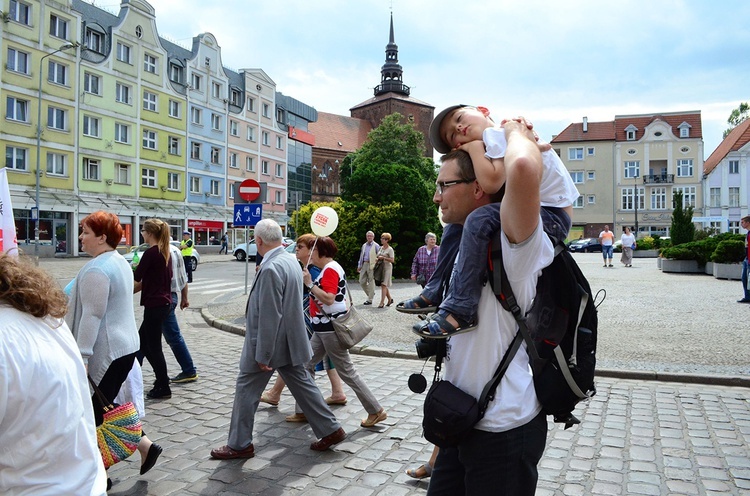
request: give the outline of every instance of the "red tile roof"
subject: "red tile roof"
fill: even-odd
[[[702,124],[700,111],[690,111],[688,112],[681,112],[657,114],[633,115],[629,115],[615,116],[616,141],[627,141],[625,129],[632,124],[637,128],[635,139],[639,140],[643,138],[645,129],[648,125],[657,120],[661,120],[671,126],[673,134],[679,138],[680,134],[678,127],[684,122],[690,125],[690,138],[702,138]]]
[[[716,168],[723,159],[732,151],[737,151],[744,146],[750,141],[750,118],[736,126],[727,136],[704,162],[704,175],[708,175],[712,170]]]
[[[615,129],[613,120],[608,122],[588,122],[587,127],[587,132],[583,131],[583,122],[572,123],[554,138],[550,143],[580,142],[585,141],[614,141],[615,137]]]
[[[364,120],[345,116],[327,113],[318,111],[318,120],[309,124],[308,128],[311,133],[315,135],[316,143],[315,147],[352,152],[360,148],[365,141],[372,128],[369,122]]]

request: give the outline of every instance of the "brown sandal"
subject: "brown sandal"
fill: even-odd
[[[361,422],[361,426],[369,428],[374,426],[378,423],[383,421],[387,418],[387,414],[382,407],[378,413],[368,415],[366,419]]]

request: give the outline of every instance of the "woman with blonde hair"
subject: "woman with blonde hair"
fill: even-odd
[[[144,223],[141,233],[149,247],[143,254],[134,274],[134,293],[141,292],[140,304],[144,307],[144,318],[138,333],[140,337],[140,351],[150,363],[156,377],[154,388],[147,393],[147,397],[154,399],[166,399],[171,398],[170,380],[162,348],[162,326],[170,311],[172,267],[169,248],[170,236],[168,225],[159,219],[148,219]]]
[[[389,289],[392,284],[392,274],[393,264],[395,260],[395,253],[393,248],[389,244],[392,238],[390,233],[384,232],[381,236],[381,246],[377,256],[377,260],[383,263],[383,278],[380,285],[381,289],[381,301],[378,308],[383,308],[387,297],[387,306],[390,306],[393,302]]]
[[[62,319],[66,312],[66,298],[54,278],[25,259],[0,254],[0,448],[0,494],[72,494],[105,495],[106,476],[97,445],[93,411],[84,364],[70,329]]]

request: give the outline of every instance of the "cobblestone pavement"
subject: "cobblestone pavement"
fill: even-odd
[[[365,413],[355,395],[347,388],[349,403],[333,408],[349,437],[329,452],[319,453],[308,449],[314,436],[307,425],[285,423],[284,416],[293,412],[293,399],[286,390],[279,407],[260,406],[255,425],[256,458],[238,461],[217,461],[209,458],[210,449],[226,443],[238,362],[243,338],[208,326],[197,310],[179,313],[183,331],[201,375],[196,383],[173,386],[173,399],[161,401],[147,400],[145,426],[148,436],[165,448],[157,466],[145,476],[138,476],[138,454],[109,470],[114,483],[111,495],[228,495],[251,494],[274,495],[392,495],[425,494],[428,481],[413,481],[403,471],[427,461],[432,448],[421,436],[421,408],[424,397],[407,389],[407,377],[422,367],[416,360],[354,355],[357,368],[389,413],[389,418],[373,430],[358,426]],[[576,411],[583,423],[566,431],[550,423],[547,448],[540,464],[538,495],[695,495],[750,494],[750,390],[746,388],[682,384],[602,378],[597,381],[598,395]],[[329,392],[326,378],[319,374],[318,381],[325,396]],[[147,364],[144,368],[146,384],[154,379]],[[175,361],[167,351],[170,371],[177,370]]]

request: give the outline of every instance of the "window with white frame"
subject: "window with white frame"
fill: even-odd
[[[50,60],[48,64],[48,81],[51,82],[62,85],[67,85],[68,81],[68,68],[67,66],[54,61]]]
[[[114,138],[116,142],[120,143],[129,144],[130,142],[130,126],[126,124],[117,122],[115,124],[115,131]]]
[[[68,21],[60,17],[55,14],[50,14],[50,27],[49,34],[55,37],[66,40],[68,39]]]
[[[221,97],[222,89],[222,85],[216,82],[212,82],[212,97],[218,99],[222,98]]]
[[[173,172],[168,172],[167,177],[167,186],[168,190],[173,191],[179,191],[180,189],[179,173]]]
[[[232,105],[239,106],[241,105],[241,95],[240,91],[231,88],[230,93],[230,101]]]
[[[680,138],[685,138],[689,137],[689,128],[688,126],[684,126],[680,128]]]
[[[640,161],[624,161],[624,178],[636,178],[640,177]]]
[[[569,173],[574,184],[580,184],[584,183],[584,172],[582,171],[570,171]]]
[[[591,181],[595,180],[595,171],[588,171],[587,174],[587,180]]]
[[[192,142],[191,145],[191,159],[198,160],[202,159],[201,158],[201,150],[202,146],[201,143],[197,142]]]
[[[573,208],[583,208],[584,204],[584,199],[582,195],[581,194],[573,203]]]
[[[211,147],[210,156],[211,163],[215,165],[220,165],[220,157],[221,153],[219,148],[217,147]]]
[[[247,140],[251,141],[255,141],[255,128],[251,126],[248,126],[247,129]]]
[[[568,151],[568,159],[572,161],[575,160],[583,160],[583,148],[581,147],[575,147],[573,148],[569,148]]]
[[[277,163],[275,166],[275,176],[279,178],[282,178],[283,176],[283,164]]]
[[[17,98],[9,95],[6,99],[7,106],[6,107],[6,119],[22,122],[28,122],[29,101]]]
[[[100,95],[101,93],[101,79],[99,75],[93,74],[85,71],[84,76],[84,91],[91,94]]]
[[[265,117],[270,118],[270,105],[267,103],[263,103],[262,106],[262,116]]]
[[[193,175],[190,179],[190,192],[193,193],[200,194],[201,192],[201,181],[200,177],[194,176]]]
[[[666,187],[654,187],[651,191],[651,210],[663,210],[668,208],[667,205]]]
[[[192,106],[191,111],[191,121],[193,124],[200,125],[202,124],[202,109],[197,108]]]
[[[687,186],[685,187],[674,187],[673,192],[677,191],[681,191],[683,195],[683,208],[691,207],[696,208],[696,186]]]
[[[5,168],[12,169],[19,171],[28,171],[28,149],[12,146],[6,146],[6,155]]]
[[[218,180],[211,180],[210,183],[210,193],[208,193],[212,196],[219,196],[220,186],[220,184]]]
[[[233,168],[237,168],[238,167],[237,162],[237,154],[233,152],[230,152],[229,157],[229,167]]]
[[[143,130],[142,146],[146,149],[155,150],[157,149],[157,132],[150,130]]]
[[[729,173],[732,174],[738,174],[739,172],[739,160],[729,160]]]
[[[269,163],[267,160],[263,160],[262,162],[261,173],[265,175],[269,175]]]
[[[593,147],[587,147],[587,155],[590,156],[595,156],[595,148]]]
[[[282,191],[276,191],[275,194],[275,202],[278,206],[279,205],[283,204],[283,195]]]
[[[621,206],[621,210],[634,210],[635,194],[636,189],[632,187],[622,189]],[[637,196],[638,201],[637,202],[639,211],[645,209],[644,188],[638,188],[637,191],[638,195]]]
[[[182,67],[174,63],[169,63],[169,78],[172,82],[181,83],[183,82],[183,75],[184,71]]]
[[[156,188],[157,184],[157,171],[154,169],[144,167],[142,170],[141,186],[151,188]]]
[[[229,199],[234,199],[235,195],[235,191],[237,186],[237,183],[230,183],[229,186],[229,190],[228,195]]]
[[[238,132],[239,127],[239,123],[238,122],[234,120],[230,120],[230,134],[233,136],[238,136],[239,130]]]
[[[728,221],[728,232],[735,234],[739,234],[741,233],[740,228],[740,221]]]
[[[268,146],[270,146],[270,136],[268,132],[264,131],[262,133],[262,144]]]
[[[281,136],[277,135],[276,138],[276,148],[279,149],[283,149],[283,139]]]
[[[729,207],[740,207],[740,187],[728,187],[729,199]]]
[[[218,131],[222,130],[221,129],[221,118],[220,114],[212,113],[211,117],[211,121],[212,129]]]
[[[31,6],[25,3],[18,0],[10,0],[9,7],[9,12],[10,20],[14,21],[14,22],[26,25],[30,25],[31,13]]]
[[[168,150],[169,154],[174,155],[181,155],[180,151],[181,149],[181,138],[174,136],[168,136]]]
[[[277,108],[276,113],[276,118],[277,122],[284,124],[285,124],[285,111],[281,108]],[[411,114],[409,117],[410,121],[413,121],[413,117]]]
[[[175,118],[180,118],[181,116],[181,102],[174,100],[170,99],[169,102],[169,116]]]
[[[67,126],[67,111],[53,106],[48,106],[48,118],[47,123],[48,127],[53,129],[60,130],[66,130]]]
[[[121,163],[115,163],[115,176],[114,181],[119,184],[127,185],[131,184],[130,165]]]
[[[631,124],[625,128],[626,140],[629,141],[635,141],[636,139],[636,133],[638,129],[633,125]]]
[[[101,163],[98,159],[83,158],[83,165],[82,178],[85,180],[87,180],[100,181]]]
[[[29,75],[29,68],[30,54],[9,47],[7,51],[7,55],[6,68],[10,71]]]
[[[116,57],[118,61],[124,62],[130,64],[131,62],[131,48],[130,46],[118,41],[116,45]]]
[[[248,97],[247,100],[247,110],[251,112],[255,112],[255,99],[252,97]]]
[[[59,176],[67,176],[67,155],[60,153],[47,152],[47,159],[46,170],[47,174]]]
[[[587,203],[590,204],[594,204],[596,203],[595,199],[595,195],[588,195],[587,198]]]
[[[143,94],[143,109],[156,112],[157,110],[157,94],[151,92],[144,89]]]
[[[693,174],[693,159],[677,159],[677,177],[691,177]]]
[[[120,103],[131,104],[131,90],[130,86],[124,84],[117,81],[116,86],[116,101]]]
[[[721,189],[717,187],[712,187],[709,191],[709,203],[710,207],[721,207]]]
[[[199,74],[193,73],[191,75],[191,85],[192,89],[198,91],[202,91],[202,78]]]
[[[255,158],[247,156],[249,157],[246,157],[246,170],[250,172],[254,172],[254,159]]]
[[[104,34],[94,30],[90,28],[87,28],[84,42],[87,50],[99,53],[100,54],[104,54],[104,43],[105,39]]]
[[[101,119],[99,118],[87,115],[83,115],[83,135],[86,136],[98,138],[100,137],[101,127]]]
[[[150,72],[148,73],[156,74],[157,70],[157,58],[151,54],[145,53],[144,56],[144,64],[143,68],[145,72]]]

